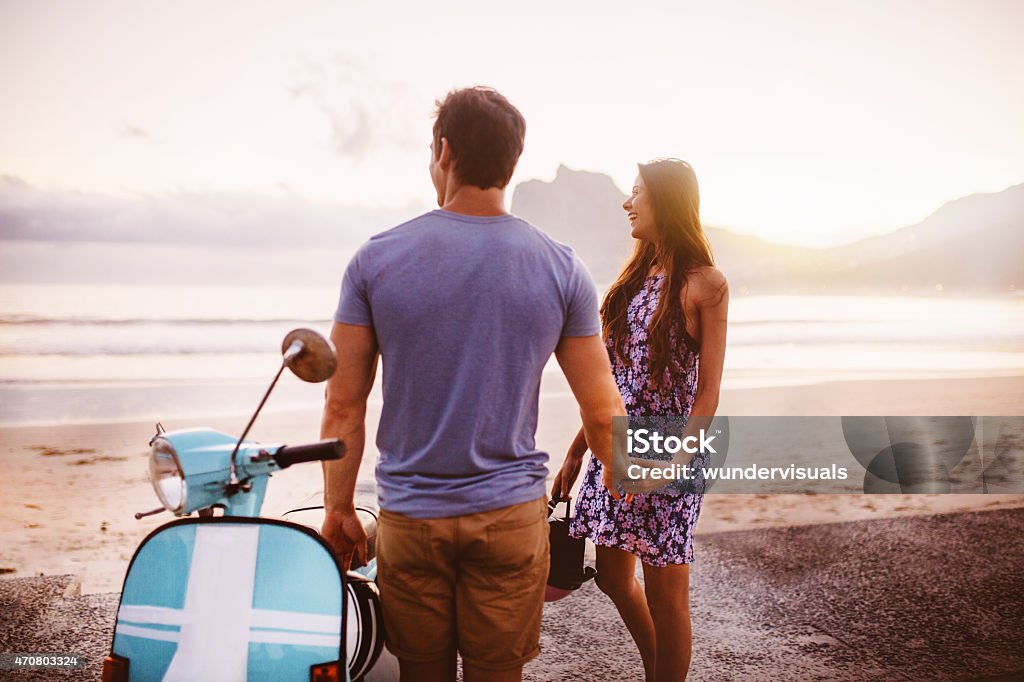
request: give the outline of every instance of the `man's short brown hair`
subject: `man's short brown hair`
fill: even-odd
[[[485,189],[492,187],[504,188],[508,184],[524,146],[526,124],[522,115],[503,95],[491,88],[478,86],[449,92],[443,101],[437,101],[437,117],[433,127],[434,155],[440,155],[440,139],[446,138],[454,164],[454,170],[461,183]]]

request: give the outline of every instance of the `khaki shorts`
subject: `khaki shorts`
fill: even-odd
[[[543,599],[549,564],[549,550],[546,499],[540,498],[529,502],[470,515],[435,519],[413,519],[397,513],[381,511],[377,537],[378,576],[388,647],[399,659],[423,663],[443,660],[458,651],[466,663],[481,669],[499,670],[514,669],[538,655]]]

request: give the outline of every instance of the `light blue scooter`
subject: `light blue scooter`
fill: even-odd
[[[165,433],[160,424],[150,443],[150,478],[163,507],[136,518],[167,510],[180,518],[198,512],[199,518],[181,518],[159,527],[142,542],[130,563],[120,600],[110,656],[104,661],[103,682],[146,680],[246,680],[303,681],[351,680],[362,674],[361,669],[350,675],[349,664],[366,667],[365,651],[361,661],[352,661],[357,651],[346,652],[348,585],[346,570],[316,532],[296,523],[258,517],[270,475],[295,463],[337,459],[343,455],[344,444],[338,439],[300,446],[267,445],[244,440],[286,366],[302,380],[317,383],[329,379],[336,367],[335,351],[329,341],[313,330],[296,329],[284,339],[282,365],[240,439],[205,427]],[[223,509],[223,516],[213,516],[214,508]]]

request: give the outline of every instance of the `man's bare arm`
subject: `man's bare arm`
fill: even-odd
[[[587,337],[562,337],[555,352],[556,358],[580,407],[586,443],[601,463],[611,471],[612,465],[612,417],[626,415],[621,396],[612,376],[607,352],[600,337],[596,335]]]
[[[340,460],[323,462],[325,519],[322,534],[346,565],[354,551],[361,559],[365,559],[365,535],[355,513],[354,496],[356,481],[365,446],[365,420],[367,399],[375,379],[378,357],[378,345],[373,329],[368,327],[335,323],[332,329],[331,338],[337,351],[338,361],[336,372],[328,382],[320,434],[321,438],[341,438],[346,445],[346,455]]]

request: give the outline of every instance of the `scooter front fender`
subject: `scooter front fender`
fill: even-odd
[[[128,680],[264,680],[309,682],[311,666],[337,662],[339,679],[349,680],[345,656],[346,574],[329,548],[315,532],[293,523],[263,518],[210,517],[179,519],[159,527],[142,542],[131,561],[121,595],[111,650],[113,656],[128,660]]]

